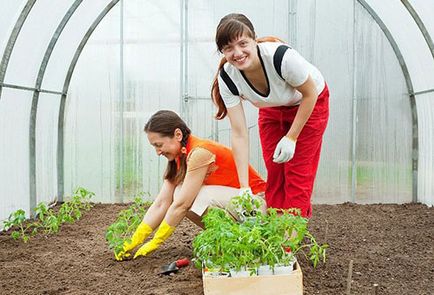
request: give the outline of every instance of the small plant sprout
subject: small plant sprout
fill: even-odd
[[[235,196],[231,202],[232,209],[244,216],[241,223],[237,222],[226,210],[219,208],[210,208],[203,219],[205,230],[198,235],[193,242],[193,250],[194,260],[197,267],[220,272],[247,270],[252,274],[256,273],[256,269],[262,265],[268,265],[272,270],[276,266],[288,266],[294,264],[296,253],[303,253],[312,263],[316,267],[321,260],[325,263],[327,244],[319,245],[312,234],[307,229],[307,219],[300,216],[299,210],[284,210],[268,209],[265,214],[259,209],[261,205],[260,200],[256,200],[250,195]]]
[[[37,219],[35,223],[37,226],[37,228],[42,228],[46,234],[50,234],[57,233],[59,230],[61,222],[59,222],[59,218],[58,217],[52,208],[49,208],[46,204],[41,202],[42,203],[39,203],[35,209],[35,213],[37,217]]]
[[[261,209],[262,201],[259,199],[244,191],[243,195],[233,197],[229,205],[230,210],[235,212],[237,216],[241,221],[245,221],[248,217],[255,217],[259,213],[261,213]]]
[[[16,240],[20,238],[25,242],[26,242],[39,231],[42,229],[45,234],[53,234],[58,232],[62,223],[67,222],[72,223],[81,218],[82,214],[81,210],[89,211],[92,206],[90,200],[95,194],[81,187],[75,190],[71,200],[63,203],[57,212],[48,206],[43,202],[38,203],[34,209],[35,217],[33,220],[26,220],[25,211],[20,209],[12,213],[4,224],[6,230],[12,229],[11,236]]]
[[[18,209],[18,210],[10,214],[8,220],[4,221],[4,224],[5,230],[9,230],[11,228],[15,228],[14,232],[13,230],[11,234],[11,235],[14,240],[17,240],[21,238],[24,243],[27,243],[30,238],[29,230],[33,227],[33,224],[26,224],[26,218],[25,211],[21,209]]]
[[[110,249],[112,249],[116,255],[120,253],[123,249],[123,245],[125,241],[131,241],[130,238],[141,222],[145,214],[147,209],[151,203],[144,201],[142,196],[139,195],[135,197],[134,201],[127,209],[123,210],[119,213],[117,218],[114,223],[107,228],[105,237],[108,243]]]

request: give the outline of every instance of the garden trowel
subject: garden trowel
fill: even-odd
[[[182,259],[180,259],[173,262],[169,264],[162,266],[162,272],[161,270],[160,274],[170,275],[168,274],[175,273],[181,268],[189,265],[189,260],[186,258]]]

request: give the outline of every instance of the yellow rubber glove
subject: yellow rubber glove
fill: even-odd
[[[164,220],[163,220],[159,228],[155,234],[153,239],[139,248],[139,250],[135,253],[134,258],[134,259],[140,256],[145,256],[149,254],[159,248],[159,247],[165,240],[169,238],[176,228],[171,226]]]
[[[116,260],[121,261],[126,258],[128,258],[132,255],[129,252],[140,244],[142,244],[147,237],[152,233],[153,229],[147,224],[143,222],[141,222],[137,228],[131,239],[131,242],[124,242],[123,246],[123,250],[117,254],[115,252],[115,256]]]

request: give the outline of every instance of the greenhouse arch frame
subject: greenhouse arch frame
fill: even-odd
[[[211,81],[214,69],[209,67],[196,75],[196,68],[201,69],[190,52],[196,52],[199,57],[206,56],[212,46],[212,29],[225,9],[242,9],[233,4],[223,10],[216,1],[181,0],[164,18],[169,33],[175,32],[166,39],[129,41],[124,32],[136,31],[133,17],[129,18],[128,6],[147,7],[145,3],[138,4],[128,0],[62,1],[53,18],[58,22],[51,25],[52,33],[47,35],[40,61],[34,65],[36,75],[19,83],[19,73],[24,67],[18,60],[19,55],[26,52],[25,43],[20,37],[31,37],[31,32],[24,30],[30,20],[42,18],[31,14],[48,8],[49,1],[29,0],[14,4],[4,2],[11,14],[0,35],[2,57],[0,65],[0,131],[5,132],[0,138],[2,167],[0,171],[0,181],[4,189],[0,191],[0,220],[5,219],[10,211],[25,206],[29,213],[39,201],[64,200],[65,188],[65,128],[70,86],[80,58],[93,34],[108,16],[113,19],[110,24],[118,24],[115,43],[116,53],[109,56],[118,58],[116,111],[112,111],[120,144],[111,142],[113,150],[107,158],[117,157],[108,164],[117,173],[111,172],[108,196],[104,197],[104,189],[89,187],[100,193],[102,202],[123,202],[128,200],[124,185],[128,170],[124,163],[131,146],[125,145],[127,117],[135,115],[126,108],[127,55],[136,41],[146,44],[170,44],[172,53],[178,51],[176,89],[177,110],[202,135],[228,143],[228,122],[202,124],[203,119],[193,115],[196,110],[211,118],[213,110],[205,84]],[[347,41],[352,43],[347,55],[351,65],[349,81],[351,85],[342,90],[342,97],[351,96],[345,116],[351,124],[341,137],[332,127],[325,139],[325,150],[333,151],[336,146],[327,147],[327,142],[340,142],[344,137],[348,161],[336,159],[326,153],[324,171],[319,173],[316,190],[325,197],[317,199],[322,203],[338,203],[348,201],[362,203],[384,202],[399,203],[410,201],[432,205],[434,198],[434,44],[432,38],[434,27],[434,8],[422,0],[402,1],[357,0],[344,6],[353,14],[340,25],[351,24],[351,28],[342,30],[351,35]],[[374,160],[366,160],[362,153],[369,153],[370,147],[364,146],[363,140],[369,137],[360,125],[359,119],[373,120],[364,109],[369,107],[364,91],[366,79],[363,61],[374,59],[363,46],[376,44],[385,38],[389,42],[375,52],[379,61],[388,54],[387,45],[391,48],[404,81],[409,105],[411,124],[403,139],[411,139],[408,149],[410,153],[409,163],[411,191],[398,198],[377,198],[376,192],[396,192],[392,187],[406,177],[400,169],[401,165],[381,164]],[[272,4],[286,6],[282,14],[276,9],[266,12],[286,25],[277,33],[286,34],[288,41],[307,56],[319,60],[320,68],[330,75],[333,71],[332,67],[320,57],[329,49],[320,43],[325,37],[309,33],[319,30],[318,22],[329,29],[336,25],[320,14],[326,4],[315,1],[276,1]],[[7,146],[12,132],[7,122],[10,110],[16,108],[12,100],[17,92],[32,93],[27,108],[28,154],[17,156],[20,161],[9,160],[9,153],[26,149],[15,150],[13,144],[25,142],[24,138]],[[57,72],[50,63],[54,51],[58,62],[61,52],[55,52],[58,41],[65,36],[65,29],[72,31],[70,19],[87,14],[87,26],[80,27],[80,36],[75,36],[74,49],[68,52],[69,62],[65,62],[61,75],[65,78],[45,85],[64,85],[58,88],[44,86],[44,78]],[[37,129],[40,94],[58,98],[58,105],[55,144],[49,142],[50,136]],[[157,165],[149,171],[149,176],[141,176],[133,192],[144,191],[145,182],[153,183],[152,194],[157,190],[164,163],[139,157],[135,165],[144,171],[146,165]],[[205,37],[194,25],[201,20],[199,12],[209,12],[212,21]],[[42,156],[42,147],[38,145],[38,134],[44,134],[44,144],[52,147],[56,155]],[[325,176],[331,171],[338,171],[336,186],[342,188],[328,191],[321,188],[334,181]],[[334,76],[329,83],[337,90],[337,104],[342,101],[338,87],[346,82]],[[370,43],[368,31],[372,29],[368,15],[384,36],[374,34],[376,39]],[[169,4],[164,1],[159,6],[151,1],[144,1],[164,14]],[[252,162],[264,173],[259,151],[253,154]],[[24,183],[27,188],[15,189],[11,186],[23,184],[16,181],[26,174],[28,179]],[[264,24],[269,35],[277,26],[274,22]],[[255,122],[254,110],[248,110],[248,121]],[[40,162],[41,166],[49,162],[44,170],[38,170],[38,159],[51,158]],[[155,110],[164,105],[164,98],[160,98],[158,105],[149,109]],[[55,166],[55,173],[45,176],[43,172]],[[19,203],[9,200],[10,194],[19,196]],[[135,154],[144,147],[135,141]],[[70,179],[68,187],[83,184]],[[251,132],[257,132],[255,123],[249,123]],[[369,183],[362,189],[357,185],[365,180]],[[117,8],[116,17],[111,16],[113,8]],[[113,45],[106,32],[107,45]],[[398,135],[393,145],[401,144]],[[218,57],[210,55],[209,60],[216,61]],[[338,61],[338,55],[333,54],[334,62]],[[161,96],[170,96],[160,89]],[[259,18],[251,7],[253,17]],[[358,38],[366,38],[365,42],[359,42]],[[388,81],[387,74],[379,74]],[[28,159],[24,167],[18,165]],[[383,151],[389,154],[387,144]],[[33,86],[25,82],[34,80]],[[402,150],[396,149],[397,157]],[[84,179],[93,177],[84,174]],[[256,140],[251,145],[259,145]],[[394,14],[388,12],[392,8]]]

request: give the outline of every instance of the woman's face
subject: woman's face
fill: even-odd
[[[224,46],[223,45],[222,51],[227,61],[238,69],[244,71],[254,70],[256,64],[259,62],[256,45],[256,41],[250,37],[244,35]]]
[[[173,160],[181,154],[181,148],[182,132],[177,128],[173,137],[163,136],[159,133],[153,132],[147,132],[147,136],[150,143],[155,149],[158,156],[162,155],[166,157],[169,161]]]

